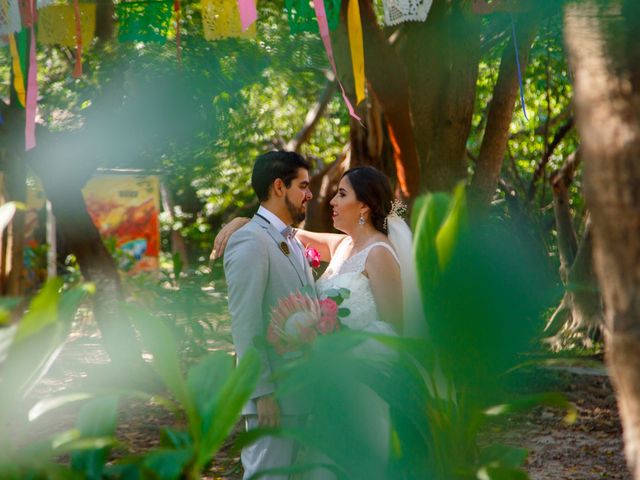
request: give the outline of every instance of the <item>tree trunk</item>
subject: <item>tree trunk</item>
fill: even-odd
[[[518,73],[513,36],[504,49],[501,60],[498,78],[494,88],[485,130],[471,185],[474,205],[481,209],[489,204],[495,193],[509,138],[509,130],[519,89]],[[522,15],[517,23],[517,41],[521,70],[525,72],[530,47],[538,25],[538,19],[530,15],[526,17]]]
[[[637,73],[640,63],[636,32],[640,6],[636,0],[625,1],[623,13],[621,1],[607,3],[606,10],[594,0],[568,4],[565,11],[565,36],[571,68],[574,72],[576,122],[582,141],[581,147],[585,168],[585,197],[592,216],[595,267],[603,293],[606,310],[606,337],[607,361],[616,390],[624,434],[626,458],[635,478],[640,480],[640,347],[640,198],[640,77]]]
[[[24,257],[25,235],[25,212],[22,210],[17,210],[10,225],[9,235],[7,236],[12,240],[7,244],[10,248],[10,268],[5,293],[10,296],[19,296],[24,294]],[[21,159],[11,155],[9,161],[6,171],[5,184],[10,201],[16,201],[26,204],[26,168],[24,163]]]
[[[467,176],[466,143],[470,131],[475,99],[477,74],[480,55],[480,18],[465,7],[464,2],[435,0],[425,23],[409,23],[404,27],[405,35],[399,43],[398,51],[406,66],[408,73],[414,133],[421,165],[421,186],[431,191],[451,190],[456,183]]]
[[[80,177],[65,174],[73,169],[82,170],[73,166],[80,164],[83,159],[67,153],[70,162],[67,168],[58,167],[61,172],[66,172],[62,176],[53,174],[47,170],[36,170],[42,182],[47,197],[51,203],[56,220],[59,233],[68,248],[76,257],[85,280],[95,283],[96,291],[92,297],[94,317],[100,329],[104,346],[113,362],[119,366],[131,365],[132,367],[141,362],[141,350],[134,331],[128,320],[120,310],[118,303],[124,299],[118,270],[115,261],[104,245],[98,230],[88,213],[81,189],[85,185]],[[56,157],[53,155],[45,160]],[[50,153],[51,149],[44,149]]]
[[[392,47],[377,23],[371,0],[360,0],[360,9],[362,17],[365,64],[365,72],[370,90],[385,116],[390,136],[396,175],[403,195],[408,198],[417,196],[420,189],[420,165],[411,115],[411,107],[410,88],[405,66]]]

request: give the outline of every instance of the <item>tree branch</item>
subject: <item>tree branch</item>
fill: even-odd
[[[366,76],[381,105],[386,118],[391,139],[396,172],[403,193],[407,198],[418,194],[420,178],[418,155],[414,136],[409,91],[409,84],[405,67],[390,46],[384,34],[377,23],[371,0],[360,0],[360,9],[362,18],[363,38],[365,45],[365,62]]]
[[[482,208],[489,203],[495,191],[497,182],[507,147],[510,126],[519,88],[517,64],[515,53],[515,47],[513,37],[507,44],[504,49],[501,61],[499,75],[494,88],[493,97],[489,110],[485,131],[479,153],[476,171],[472,180],[471,186],[476,205]],[[531,43],[537,28],[538,22],[536,18],[522,21],[517,36],[518,50],[523,71],[526,65]]]
[[[332,72],[327,75],[327,81],[323,90],[319,98],[314,104],[308,112],[302,127],[293,138],[286,144],[286,150],[291,151],[299,152],[301,147],[311,136],[318,122],[324,114],[328,105],[332,98],[336,90],[337,83]]]
[[[546,150],[542,158],[538,164],[534,173],[528,189],[527,200],[531,201],[535,194],[536,184],[542,175],[554,151],[571,129],[573,128],[574,124],[573,117],[570,117],[558,130],[555,134],[553,139]]]

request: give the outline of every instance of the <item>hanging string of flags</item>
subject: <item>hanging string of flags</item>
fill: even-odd
[[[25,146],[27,150],[35,146],[35,120],[37,92],[36,31],[38,43],[45,45],[60,45],[76,49],[76,61],[72,75],[77,78],[82,75],[82,52],[94,40],[96,26],[96,4],[74,0],[64,3],[59,0],[0,0],[0,40],[9,44],[14,76],[14,88],[19,102],[26,110]],[[121,0],[115,5],[118,22],[118,39],[122,42],[166,42],[173,17],[178,58],[180,62],[180,0]],[[203,34],[206,39],[212,41],[227,38],[255,38],[257,17],[256,0],[200,0]],[[332,68],[338,79],[329,31],[338,27],[342,0],[284,0],[291,33],[319,32]],[[357,106],[365,97],[365,71],[362,26],[358,0],[343,0],[347,2],[347,25]],[[383,4],[385,24],[392,25],[408,21],[425,21],[433,0],[381,0]],[[360,120],[341,83],[339,86],[351,117]]]

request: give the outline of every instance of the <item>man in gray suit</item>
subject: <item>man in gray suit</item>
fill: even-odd
[[[230,237],[224,254],[224,268],[228,286],[228,300],[232,323],[232,335],[237,355],[240,359],[250,347],[258,348],[262,362],[262,373],[254,393],[243,411],[247,429],[293,425],[309,410],[303,399],[291,397],[275,398],[276,387],[270,375],[284,362],[265,342],[271,308],[282,298],[307,286],[314,286],[313,276],[305,257],[302,245],[291,234],[291,225],[304,221],[307,203],[312,196],[309,186],[309,163],[297,153],[273,151],[259,156],[254,165],[251,182],[260,203],[258,211],[252,220]],[[292,440],[270,437],[266,437],[243,449],[241,456],[246,478],[261,470],[290,466],[294,460],[296,446]],[[272,475],[269,479],[286,479],[284,475]]]

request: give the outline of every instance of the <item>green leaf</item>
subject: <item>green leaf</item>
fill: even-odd
[[[467,220],[466,196],[464,183],[461,182],[455,187],[450,210],[447,217],[438,231],[435,241],[438,254],[438,261],[441,272],[447,266],[451,259],[462,230],[466,227]]]
[[[203,434],[203,441],[198,450],[198,455],[196,463],[197,468],[201,469],[213,456],[229,433],[239,417],[242,409],[252,394],[261,372],[261,362],[258,353],[254,350],[249,350],[244,356],[217,396],[214,408],[215,415],[212,420],[210,428]]]
[[[93,397],[93,394],[82,392],[76,392],[78,393],[73,393],[46,398],[37,402],[28,412],[28,417],[29,421],[34,421],[44,414],[67,404],[88,399]]]
[[[345,307],[342,307],[338,309],[338,316],[341,317],[346,317],[351,314],[350,309],[349,309]]]
[[[10,398],[19,398],[26,395],[33,387],[46,373],[61,350],[68,335],[69,326],[59,322],[47,326],[43,329],[26,337],[19,343],[13,342],[4,363],[4,376],[0,395],[10,402]]]
[[[161,449],[153,451],[146,455],[142,464],[143,468],[152,473],[154,479],[163,480],[172,480],[187,477],[183,474],[189,465],[194,456],[194,452],[192,448],[184,448],[176,450]]]
[[[555,392],[545,393],[528,395],[506,404],[497,405],[485,410],[485,415],[490,416],[495,416],[517,412],[527,410],[544,405],[567,410],[564,420],[568,424],[575,422],[577,415],[577,410],[574,404],[569,401],[563,394]]]
[[[178,356],[178,347],[171,331],[163,324],[161,320],[152,316],[140,307],[124,303],[123,308],[129,315],[132,322],[139,332],[144,346],[153,355],[152,365],[169,390],[173,394],[190,416],[194,413],[191,401],[188,395]]]
[[[31,302],[28,311],[21,320],[14,341],[17,344],[25,340],[26,338],[35,334],[56,321],[58,317],[58,304],[60,297],[59,291],[62,286],[62,280],[58,278],[48,280],[40,291]]]
[[[478,471],[477,476],[478,480],[529,480],[528,474],[522,470],[513,468],[503,467],[483,467]]]
[[[489,466],[500,466],[512,468],[518,468],[524,463],[529,452],[525,449],[506,445],[496,444],[484,448],[480,453],[480,463]]]
[[[162,446],[167,447],[171,447],[175,449],[182,448],[192,445],[193,441],[191,436],[189,432],[167,428],[163,428],[161,431],[161,437],[160,441]]]
[[[7,323],[10,319],[10,312],[19,304],[22,299],[21,297],[4,297],[0,299],[0,325]]]
[[[112,444],[107,441],[115,432],[118,407],[118,396],[109,396],[91,400],[81,408],[76,424],[82,436],[80,440],[85,439],[103,439],[102,444],[99,440],[89,441],[86,445],[78,444],[84,447],[81,451],[72,451],[71,462],[72,469],[84,473],[88,479],[100,480],[105,464],[108,459],[109,448]],[[93,444],[94,448],[89,447]]]
[[[231,376],[233,371],[233,358],[225,352],[217,351],[208,355],[198,364],[192,367],[188,373],[187,384],[191,398],[196,407],[200,420],[199,424],[200,432],[195,432],[195,435],[206,432],[211,424],[215,406],[219,399],[222,389]]]
[[[307,295],[313,298],[316,296],[316,293],[314,289],[311,285],[305,285],[300,289],[300,293],[304,295]]]
[[[419,284],[423,292],[431,292],[439,276],[440,269],[438,261],[438,254],[436,246],[436,236],[446,216],[451,200],[450,194],[442,193],[434,193],[417,199],[413,211],[412,221],[414,228],[414,247],[413,256],[416,262]]]
[[[345,288],[340,288],[339,291],[340,296],[344,299],[348,299],[350,297],[351,293],[349,289]]]
[[[340,291],[337,289],[333,288],[326,291],[325,294],[327,297],[332,298],[340,296]]]
[[[84,437],[72,440],[59,446],[54,451],[58,454],[70,452],[76,454],[81,451],[89,450],[91,451],[100,450],[118,445],[118,441],[115,437],[109,436],[103,437]]]

